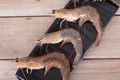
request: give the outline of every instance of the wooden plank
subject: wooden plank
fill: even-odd
[[[17,70],[16,66],[18,65],[11,63],[13,62],[7,61],[0,61],[1,68],[0,69],[0,80],[16,80],[15,74]]]
[[[45,17],[39,18],[35,17],[27,18],[23,17],[25,18],[0,18],[0,48],[1,46],[0,53],[0,58],[12,58],[26,56],[28,55],[34,46],[36,44],[32,43],[41,37],[40,36],[44,34],[47,30],[49,26],[50,26],[54,19],[55,18]],[[115,16],[108,25],[106,29],[105,30],[104,34],[103,39],[99,47],[96,47],[92,48],[86,57],[87,58],[120,58],[119,50],[120,48],[120,26],[119,28],[120,22],[120,17],[116,16]]]
[[[94,47],[91,49],[90,50],[87,55],[86,58],[120,58],[119,50],[120,48],[120,26],[119,28],[120,22],[120,16],[115,16],[117,17],[112,17],[114,18],[110,21],[105,30],[104,33],[102,42],[101,42],[99,47]]]
[[[47,14],[52,12],[53,8],[54,9],[64,8],[65,4],[67,4],[68,0],[63,0],[65,1],[61,0],[51,0],[53,1],[49,0],[0,0],[0,16],[3,16],[1,17],[6,16],[35,16]]]
[[[120,60],[118,59],[108,60],[110,59],[106,60],[102,60],[102,59],[100,60],[84,60],[80,63],[82,64],[79,64],[78,68],[74,70],[71,74],[70,80],[119,80],[120,78]],[[13,70],[14,67],[15,69],[15,65],[13,63],[6,61],[0,61],[0,65],[2,65],[2,67],[0,69],[0,80],[16,80],[15,75],[16,69]],[[9,72],[6,74],[4,73]],[[12,72],[9,71],[12,70]],[[7,75],[7,79],[6,77]]]
[[[120,7],[116,13],[118,15],[120,15]]]
[[[120,65],[120,60],[86,60],[88,61],[84,61],[79,65],[78,69],[74,70],[71,76],[71,80],[119,80],[120,78],[120,67],[119,69]]]
[[[53,21],[55,19],[47,17],[37,18],[33,17],[35,18],[30,17],[32,18],[23,17],[25,18],[0,18],[0,48],[1,46],[0,53],[0,58],[11,58],[26,56],[28,55],[35,45],[35,41],[37,41],[40,37],[42,35],[45,33]]]
[[[0,0],[0,17],[7,16],[32,16],[47,15],[49,13],[51,13],[53,9],[57,9],[64,8],[65,4],[68,4],[66,3],[70,0],[63,0],[65,1],[61,0],[52,0],[52,3],[51,0]],[[120,14],[120,9],[119,9],[116,14]]]

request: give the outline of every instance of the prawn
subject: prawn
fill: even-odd
[[[52,14],[49,15],[53,16],[57,18],[61,18],[68,21],[72,22],[76,22],[74,21],[78,20],[80,28],[86,21],[88,21],[92,22],[92,23],[96,29],[98,33],[96,40],[95,46],[99,46],[101,39],[102,41],[103,31],[104,31],[103,26],[100,15],[99,14],[96,8],[93,7],[89,5],[85,5],[87,6],[82,6],[77,8],[71,9],[62,9],[54,10],[53,9]]]
[[[75,58],[73,62],[73,66],[75,66],[78,62],[80,58],[82,55],[83,48],[82,47],[82,42],[81,37],[78,31],[75,30],[71,28],[65,28],[67,29],[62,29],[62,30],[50,33],[45,34],[36,42],[38,43],[42,44],[40,45],[49,43],[54,44],[61,42],[62,42],[61,46],[63,46],[65,43],[70,42],[72,43],[76,52],[76,54]]]
[[[55,52],[50,52],[52,53],[48,53],[42,56],[32,57],[28,57],[16,58],[16,59],[11,62],[13,62],[17,63],[19,68],[23,68],[32,69],[30,70],[35,69],[33,70],[37,69],[35,70],[45,68],[45,76],[46,74],[50,69],[54,67],[59,68],[62,76],[63,80],[69,80],[70,72],[70,65],[69,61],[63,53]]]

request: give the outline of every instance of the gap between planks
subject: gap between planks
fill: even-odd
[[[37,15],[31,16],[33,15],[29,16],[0,16],[0,18],[21,18],[30,17],[34,17],[32,18],[37,17],[52,17],[54,16],[46,15]],[[116,14],[113,16],[120,16],[120,14]]]
[[[75,68],[71,74],[71,79],[69,80],[80,80],[78,79],[83,80],[118,80],[120,79],[119,75],[120,77],[120,67],[119,69],[120,65],[120,60],[114,59],[115,60],[110,60],[106,59],[108,60],[84,60],[80,63],[76,69]],[[1,74],[0,80],[6,80],[6,75],[8,79],[11,80],[12,77],[14,80],[16,80],[15,75],[15,73],[17,69],[12,70],[13,68],[15,68],[15,65],[10,62],[6,61],[8,62],[4,61],[3,62],[1,61],[0,60],[1,65],[0,72],[0,76]],[[11,72],[9,72],[7,71],[11,70],[13,71]],[[7,72],[8,72],[7,74],[2,74],[6,72]],[[8,66],[9,64],[9,68]]]

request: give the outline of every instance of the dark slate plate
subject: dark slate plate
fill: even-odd
[[[68,27],[73,28],[79,31],[81,35],[83,42],[83,55],[80,59],[80,62],[83,58],[83,57],[88,51],[94,42],[96,38],[97,34],[97,33],[94,27],[91,22],[87,22],[80,28],[78,28],[78,24],[71,22],[70,22],[65,21],[62,26],[62,28],[64,28]],[[38,45],[37,44],[31,52],[29,56],[37,56],[44,55],[46,53],[46,49],[47,47],[47,52],[52,52],[54,51],[66,53],[64,54],[69,58],[70,62],[71,65],[73,61],[76,53],[74,51],[73,45],[70,43],[65,44],[61,49],[60,46],[61,43],[57,43],[59,44],[54,44],[44,45],[41,47]],[[77,3],[77,6],[86,5],[88,4],[93,6],[96,7],[99,12],[102,19],[102,20],[104,27],[107,25],[110,20],[114,15],[118,8],[119,7],[107,0],[106,1],[108,2],[99,3],[101,2],[94,2],[93,4],[93,2],[89,0],[88,2],[83,2],[83,0],[79,0],[79,3]],[[26,73],[26,69],[22,69],[22,70],[20,68],[17,72],[16,75],[24,79],[24,80],[28,79],[26,80],[45,80],[43,79],[48,80],[62,80],[61,73],[60,75],[59,69],[55,68],[52,68],[44,77],[44,69],[37,70],[33,70],[31,75]],[[50,27],[46,33],[48,33],[60,30],[60,27],[57,26],[59,26],[62,19],[56,19]],[[70,0],[66,6],[64,7],[67,8],[73,8],[74,3],[73,1],[75,0]],[[71,68],[71,72],[73,70],[72,66]],[[19,79],[17,80],[21,80],[21,79],[17,77]],[[66,22],[67,22],[67,26],[66,27]],[[22,73],[24,72],[24,74]],[[22,71],[23,70],[23,72]]]

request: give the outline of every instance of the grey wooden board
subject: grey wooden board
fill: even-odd
[[[119,52],[120,46],[120,31],[119,33],[120,27],[120,16],[116,16],[112,18],[112,19],[107,26],[104,32],[103,40],[102,41],[99,47],[90,48],[92,49],[89,51],[89,54],[87,54],[86,58],[120,58],[120,50]]]
[[[47,15],[47,14],[52,12],[53,9],[59,9],[64,7],[64,5],[70,0],[63,0],[65,1],[61,0],[52,0],[52,3],[51,0],[0,0],[0,17],[13,16],[34,16]],[[120,14],[120,9],[119,9],[116,14]]]
[[[26,17],[22,18],[0,18],[0,48],[1,46],[0,53],[0,58],[11,58],[20,57],[27,56],[35,45],[35,43],[41,36],[42,35],[46,32],[49,26],[50,26],[54,19],[52,18],[47,17],[43,17],[39,18],[40,17],[33,18],[35,17],[31,18],[27,18]]]
[[[79,65],[77,69],[74,70],[71,74],[70,80],[119,80],[120,78],[120,59],[102,59],[98,60],[100,59],[97,59],[93,60],[83,60],[80,65]],[[0,61],[0,65],[4,65],[0,68],[0,80],[16,80],[15,75],[16,69],[13,69],[17,66],[16,65],[10,62],[6,61]],[[7,75],[6,73],[7,71]]]
[[[54,20],[54,18],[48,17],[35,17],[27,18],[23,17],[25,18],[0,18],[0,48],[1,46],[0,53],[0,58],[11,58],[27,56],[35,45],[35,41],[36,41],[46,32],[48,28]],[[95,47],[91,48],[90,52],[89,53],[86,57],[87,58],[120,58],[119,50],[120,48],[120,26],[119,28],[120,22],[120,16],[115,16],[110,22],[104,32],[103,40],[102,41],[99,47]]]
[[[111,60],[111,59],[106,60],[108,59],[104,60],[105,59],[101,60],[103,59],[99,60],[86,60],[82,62],[81,63],[78,67],[78,69],[74,70],[74,71],[71,76],[71,80],[119,80],[120,78],[120,60],[115,59]]]
[[[61,0],[52,0],[52,3],[51,0],[0,0],[0,15],[1,17],[6,16],[33,16],[44,15],[52,12],[53,9],[57,9],[62,8],[66,5],[69,0],[63,0],[65,1]]]

